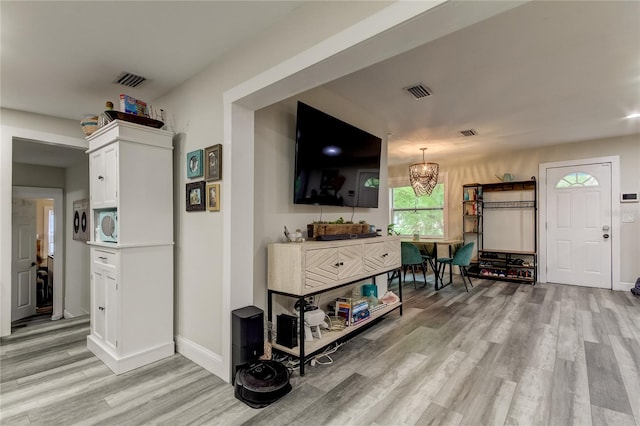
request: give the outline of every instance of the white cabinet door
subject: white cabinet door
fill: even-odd
[[[362,245],[355,245],[351,246],[339,247],[338,252],[339,267],[338,270],[338,279],[342,280],[362,275],[364,272]]]
[[[101,208],[104,204],[104,185],[103,183],[105,171],[104,151],[101,150],[91,153],[90,160],[90,195],[92,203],[92,208]]]
[[[354,245],[336,248],[324,248],[308,250],[305,253],[305,287],[309,289],[313,288],[317,288],[328,285],[335,285],[336,281],[344,280],[362,275],[364,271],[362,256],[362,245]]]
[[[117,145],[113,144],[92,153],[90,159],[90,185],[92,208],[105,208],[116,207],[117,195],[118,172],[117,165]]]
[[[338,258],[338,248],[336,248],[306,250],[305,255],[305,287],[310,288],[322,287],[328,284],[333,284],[338,278],[338,269],[339,265]]]
[[[105,317],[105,326],[104,341],[112,350],[117,351],[118,341],[119,306],[118,293],[118,281],[115,271],[107,271],[105,275],[104,283],[105,307],[104,313]]]
[[[94,270],[92,276],[92,282],[93,286],[92,293],[92,334],[100,340],[104,340],[105,332],[105,271],[101,268],[96,268],[94,265]]]
[[[385,241],[364,245],[365,254],[364,252],[365,272],[372,273],[396,265],[400,264],[400,244],[396,241]]]
[[[116,207],[118,182],[118,163],[117,159],[118,153],[118,148],[116,144],[105,147],[104,150],[104,164],[105,162],[104,171],[104,202],[106,207]]]

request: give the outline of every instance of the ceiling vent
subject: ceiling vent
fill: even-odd
[[[126,72],[123,72],[114,82],[114,83],[129,87],[137,87],[147,79],[141,76]]]
[[[466,137],[473,136],[477,135],[478,133],[473,129],[468,129],[470,130],[465,130],[458,132],[461,134]]]
[[[426,97],[431,96],[431,92],[427,87],[420,83],[421,84],[418,84],[403,88],[403,90],[410,94],[415,99],[421,99]]]

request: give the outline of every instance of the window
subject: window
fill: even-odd
[[[391,194],[392,214],[392,222],[397,233],[404,235],[411,235],[417,233],[423,236],[432,237],[444,237],[445,233],[445,219],[444,215],[445,201],[445,187],[444,183],[438,183],[430,196],[416,197],[411,186],[405,186],[392,188]]]
[[[600,185],[596,178],[591,175],[587,173],[581,172],[574,172],[566,175],[557,182],[555,186],[557,188],[564,188],[587,187],[596,187]]]

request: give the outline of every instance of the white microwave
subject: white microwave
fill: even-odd
[[[108,211],[100,211],[98,214],[98,220],[97,229],[98,233],[99,241],[104,242],[118,243],[118,227],[117,210],[110,210]]]

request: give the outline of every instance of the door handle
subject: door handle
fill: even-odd
[[[31,268],[32,267],[36,266],[36,262],[32,262],[31,264]]]
[[[106,310],[105,309],[104,307],[100,306],[97,308],[102,311]]]
[[[98,178],[98,180],[102,180],[105,178],[103,176],[99,175]]]
[[[607,239],[611,236],[610,235],[605,233],[604,235],[603,233],[603,238]]]

